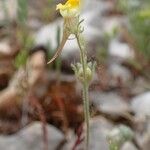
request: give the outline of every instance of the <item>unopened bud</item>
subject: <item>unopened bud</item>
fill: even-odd
[[[90,82],[92,79],[92,74],[93,74],[90,68],[88,67],[86,67],[86,70],[85,75],[86,81]],[[84,80],[84,74],[83,67],[81,67],[78,72],[78,78],[82,83]]]
[[[85,82],[90,83],[92,79],[94,71],[95,71],[95,65],[97,64],[89,62],[85,67],[86,67],[85,70],[85,74],[84,76],[84,72],[82,64],[78,63],[75,65],[71,65],[74,71],[76,76],[80,82],[82,82],[87,81]]]

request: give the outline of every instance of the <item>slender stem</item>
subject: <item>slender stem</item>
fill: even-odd
[[[79,33],[78,35],[77,33],[76,37],[78,45],[80,49],[80,59],[83,69],[83,76],[84,80],[82,84],[83,84],[83,97],[84,109],[84,113],[86,125],[86,139],[85,150],[88,150],[89,144],[89,120],[90,116],[89,107],[89,98],[88,93],[89,85],[87,79],[86,70],[87,62],[87,58],[84,46],[81,42],[82,42],[80,38],[81,38]]]

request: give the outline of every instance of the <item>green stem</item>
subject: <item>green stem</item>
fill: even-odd
[[[84,110],[84,114],[86,125],[86,138],[85,142],[86,142],[85,146],[85,150],[88,150],[89,146],[89,120],[90,116],[89,107],[89,97],[88,93],[89,85],[87,79],[86,71],[87,63],[87,58],[84,45],[83,45],[79,34],[77,34],[76,37],[78,45],[80,49],[80,59],[83,69],[83,75],[84,81],[82,82],[83,88],[83,96]]]

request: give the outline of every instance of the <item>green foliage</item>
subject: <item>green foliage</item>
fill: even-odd
[[[28,55],[28,51],[26,50],[21,50],[18,54],[15,59],[15,63],[14,61],[15,66],[17,69],[20,68],[20,67],[25,65],[27,61]]]
[[[109,143],[109,149],[112,150],[119,150],[123,144],[127,141],[131,141],[133,139],[134,135],[133,131],[132,130],[132,129],[124,125],[121,125],[111,130],[108,134],[107,139]]]
[[[28,52],[28,50],[33,46],[34,42],[33,38],[31,37],[33,36],[29,36],[28,33],[22,30],[19,32],[18,31],[18,36],[17,34],[21,46],[21,50],[20,51],[16,57],[14,62],[15,66],[17,69],[25,65],[27,61],[28,55],[29,50]]]
[[[101,64],[105,64],[107,60],[108,56],[108,51],[107,51],[110,40],[114,38],[118,32],[117,28],[115,27],[111,32],[107,33],[104,34],[104,40],[102,42],[101,46],[97,49],[97,53],[96,58],[98,63]]]
[[[24,31],[21,27],[20,31],[18,28],[17,37],[19,40],[19,42],[22,48],[25,49],[29,49],[33,46],[34,42],[33,37],[30,35],[29,34],[27,30],[28,29],[24,29]]]
[[[17,11],[18,17],[18,23],[22,25],[25,25],[26,23],[27,18],[28,14],[28,0],[18,0],[18,13]]]
[[[16,32],[21,48],[21,49],[17,56],[16,57],[14,62],[15,66],[17,69],[23,66],[25,66],[25,64],[26,64],[29,52],[28,50],[33,46],[34,42],[34,41],[31,35],[29,35],[29,31],[27,27],[28,8],[28,0],[17,0],[18,4],[18,9],[17,13],[18,19],[17,17],[17,22],[19,26],[18,27],[17,34]]]
[[[144,58],[149,60],[150,58],[150,0],[119,0],[119,9],[123,10],[127,15],[128,16],[130,25],[129,26],[129,30],[132,35],[134,38],[136,42],[137,49],[141,51],[144,55],[146,57]]]
[[[9,20],[9,16],[6,4],[6,1],[4,0],[2,0],[2,8],[1,9],[3,10],[5,18],[4,22],[0,23],[0,25],[7,24],[8,24]]]
[[[101,49],[100,47],[97,51],[97,55],[96,56],[98,57],[96,58],[99,64],[105,64],[107,59],[108,53],[106,49],[106,48],[101,47]]]
[[[146,58],[150,59],[150,15],[148,16],[147,10],[143,9],[145,10],[141,10],[134,14],[136,15],[132,16],[130,20],[131,24],[131,28],[130,30],[136,41],[137,46],[140,51],[144,54]],[[149,10],[149,15],[150,13],[150,8]]]

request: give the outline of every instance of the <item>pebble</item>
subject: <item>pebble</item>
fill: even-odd
[[[119,39],[115,38],[117,39],[112,39],[109,45],[108,53],[110,57],[114,58],[116,58],[112,60],[116,61],[123,62],[123,61],[134,58],[134,55],[133,51],[127,43],[120,42]]]
[[[131,102],[131,107],[133,111],[136,115],[137,116],[146,118],[144,117],[149,116],[150,116],[150,93],[149,91],[144,93],[143,93],[133,98]]]
[[[19,132],[14,135],[9,136],[5,136],[1,135],[0,138],[0,149],[3,150],[42,150],[43,148],[43,138],[42,125],[40,122],[36,122],[29,125],[23,129]],[[64,135],[57,129],[54,127],[50,125],[47,125],[47,129],[48,139],[49,149],[47,150],[56,150],[56,149],[59,145],[64,139]]]
[[[125,102],[123,98],[115,93],[112,92],[108,93],[94,92],[96,91],[92,92],[90,92],[90,97],[91,101],[99,111],[104,112],[102,113],[108,114],[113,117],[117,117],[121,116],[121,115],[129,112],[130,110],[130,106]]]

